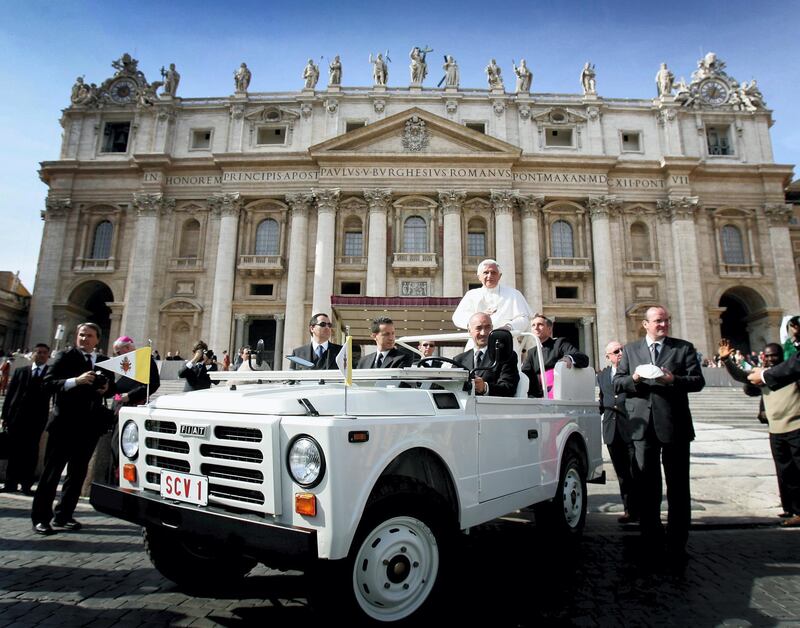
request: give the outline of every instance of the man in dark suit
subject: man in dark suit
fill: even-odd
[[[99,379],[95,373],[95,363],[106,360],[106,356],[94,353],[101,334],[99,326],[93,323],[84,323],[78,326],[74,348],[58,353],[44,376],[44,386],[55,395],[53,418],[48,428],[48,439],[45,456],[45,466],[34,496],[31,515],[34,532],[43,535],[54,534],[50,521],[57,527],[76,531],[82,527],[73,517],[90,460],[100,435],[107,431],[106,415],[101,412],[102,398],[113,394],[113,382],[109,379]],[[53,510],[53,504],[62,472],[66,465],[67,473],[62,489],[61,499]]]
[[[309,331],[311,338],[311,343],[293,349],[292,355],[314,363],[313,370],[337,369],[335,360],[343,346],[331,342],[332,324],[328,315],[324,313],[318,313],[313,315],[309,321]],[[290,361],[290,369],[295,370],[301,367],[297,364]]]
[[[633,443],[631,439],[627,413],[625,409],[626,393],[614,393],[613,378],[616,373],[623,351],[623,346],[617,341],[610,341],[606,348],[606,359],[611,363],[598,374],[600,411],[602,415],[603,439],[606,444],[619,483],[620,493],[624,507],[624,514],[618,518],[618,522],[624,524],[638,521],[639,515],[632,475],[632,467],[635,454]]]
[[[212,382],[208,373],[217,370],[213,358],[213,353],[208,347],[204,341],[200,340],[193,347],[193,358],[180,367],[178,371],[178,377],[186,380],[184,387],[184,392],[207,389],[211,387]]]
[[[564,362],[569,369],[573,366],[579,368],[586,368],[590,362],[588,356],[580,352],[566,338],[556,338],[552,337],[553,327],[553,322],[543,315],[536,313],[531,320],[531,328],[534,335],[538,337],[542,345],[545,371],[552,369],[559,360]],[[543,397],[544,393],[542,389],[538,356],[538,349],[534,347],[527,351],[521,370],[529,379],[528,397]]]
[[[362,357],[359,361],[356,368],[397,368],[408,367],[412,365],[413,357],[409,353],[401,351],[395,347],[395,328],[392,320],[387,317],[378,317],[371,322],[371,335],[377,346],[377,351]]]
[[[46,344],[40,343],[35,346],[32,357],[33,363],[30,367],[20,368],[14,371],[6,393],[2,409],[2,424],[8,429],[9,447],[9,454],[5,486],[1,490],[5,492],[15,492],[20,485],[24,494],[32,495],[31,488],[38,459],[40,439],[49,415],[51,394],[44,387],[44,376],[47,372],[47,362],[50,356],[50,349]]]
[[[668,336],[670,321],[668,312],[661,305],[647,309],[643,323],[646,334],[645,338],[627,344],[613,381],[615,392],[627,394],[625,403],[635,449],[641,527],[643,536],[657,546],[663,540],[663,527],[659,516],[662,496],[661,461],[663,461],[669,507],[668,512],[667,544],[678,555],[684,553],[691,519],[689,467],[690,443],[695,436],[687,393],[700,391],[705,384],[696,350],[690,342]],[[653,365],[659,367],[663,374],[655,378],[646,376]]]
[[[474,379],[475,391],[477,395],[487,395],[505,397],[514,397],[520,380],[519,372],[517,366],[517,354],[512,351],[508,360],[497,364],[492,368],[482,369],[490,366],[491,362],[486,351],[490,334],[493,328],[491,318],[487,314],[480,312],[469,317],[468,330],[475,345],[474,349],[469,350],[456,356],[453,361],[471,370],[479,367]]]

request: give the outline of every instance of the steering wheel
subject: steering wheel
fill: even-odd
[[[464,370],[470,371],[470,374],[472,374],[472,370],[465,366],[457,362],[452,359],[445,357],[437,357],[432,356],[421,358],[417,364],[418,366],[422,366],[424,362],[429,362],[438,361],[447,363]]]

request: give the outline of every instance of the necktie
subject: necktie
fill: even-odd
[[[375,368],[380,368],[382,367],[383,359],[383,354],[379,352],[378,355],[377,360],[376,358]]]
[[[84,354],[88,367],[89,370],[93,370],[94,366],[91,355],[89,354]]]
[[[653,356],[653,364],[656,364],[658,360],[659,354],[659,343],[654,343],[651,345]]]
[[[41,375],[41,367],[37,366],[34,371],[34,378],[39,378]]]
[[[482,366],[482,363],[484,358],[485,352],[483,351],[478,351],[475,355],[475,368],[478,368]]]
[[[323,354],[323,347],[320,345],[318,345],[316,351],[316,360],[318,363],[321,359]]]

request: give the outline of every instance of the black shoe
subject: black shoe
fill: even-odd
[[[51,527],[49,523],[43,523],[33,523],[33,530],[36,534],[46,536],[56,534],[56,531]]]
[[[74,519],[69,519],[65,521],[55,520],[53,522],[53,526],[67,530],[72,531],[77,531],[82,528],[82,524]]]

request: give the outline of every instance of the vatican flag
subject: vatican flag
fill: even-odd
[[[144,384],[149,384],[150,372],[151,349],[149,346],[100,362],[96,363],[96,367],[113,372],[122,376],[133,379]]]
[[[346,386],[352,386],[352,336],[347,336],[344,345],[336,357],[335,362],[344,376]]]

